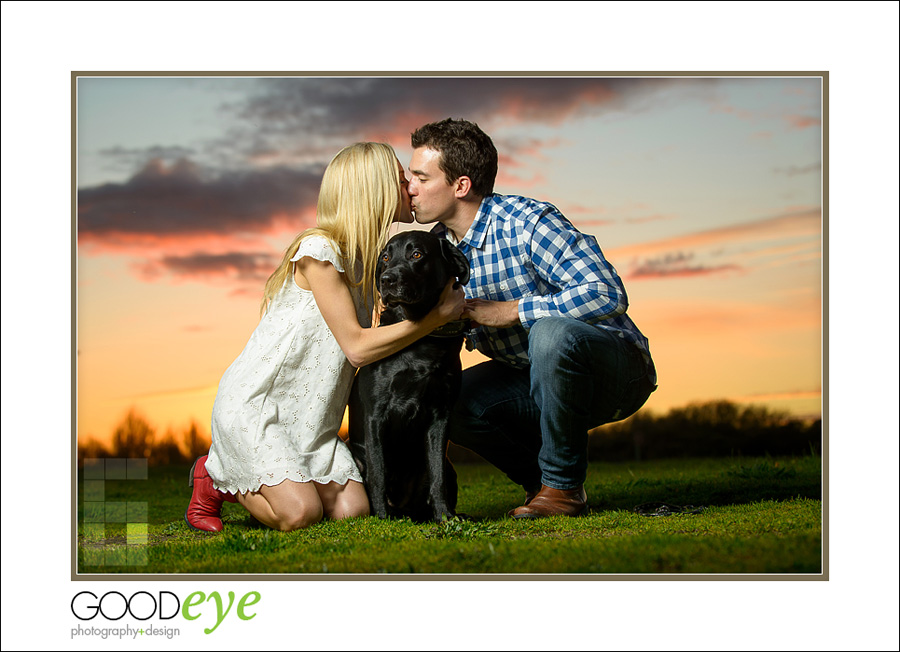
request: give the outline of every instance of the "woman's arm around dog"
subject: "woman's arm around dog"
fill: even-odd
[[[332,264],[304,256],[296,263],[295,280],[301,288],[311,290],[322,315],[344,353],[353,366],[358,368],[393,354],[446,323],[459,318],[465,305],[464,292],[461,288],[454,288],[452,280],[445,288],[438,304],[425,318],[418,322],[406,321],[376,328],[363,328],[358,322],[352,296],[341,275]]]

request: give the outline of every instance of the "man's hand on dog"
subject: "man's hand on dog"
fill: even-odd
[[[463,317],[471,320],[473,325],[480,325],[498,328],[507,328],[515,325],[520,322],[518,315],[518,300],[508,301],[493,301],[474,298],[466,300]]]
[[[460,319],[464,312],[465,308],[465,294],[462,286],[453,279],[447,283],[440,297],[437,307],[435,308],[443,318],[443,323]]]

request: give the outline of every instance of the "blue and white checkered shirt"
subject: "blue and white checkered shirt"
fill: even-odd
[[[456,244],[469,261],[472,272],[466,291],[467,297],[498,301],[520,300],[518,310],[520,323],[510,328],[479,327],[467,333],[467,348],[475,348],[487,356],[520,368],[528,366],[528,331],[539,318],[550,316],[570,317],[613,332],[639,348],[644,354],[650,368],[652,382],[657,382],[647,340],[626,314],[627,298],[622,282],[613,266],[606,260],[594,237],[580,232],[551,204],[523,197],[493,194],[483,199],[475,219],[462,241]],[[434,228],[435,233],[453,241],[452,234],[441,224]]]

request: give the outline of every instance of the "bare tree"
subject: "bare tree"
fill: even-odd
[[[187,456],[189,460],[193,460],[202,455],[208,452],[211,442],[209,436],[204,433],[201,433],[196,422],[192,420],[189,429],[185,433],[184,438],[184,442],[187,449]]]
[[[118,457],[131,458],[150,458],[155,437],[155,432],[144,417],[138,414],[135,409],[131,408],[124,419],[116,428],[113,436],[112,447],[112,454]]]

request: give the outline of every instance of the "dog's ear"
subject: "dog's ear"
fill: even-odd
[[[469,262],[465,256],[458,248],[446,239],[441,238],[440,243],[442,255],[450,263],[452,272],[458,279],[462,285],[467,284],[470,277],[470,269]]]

